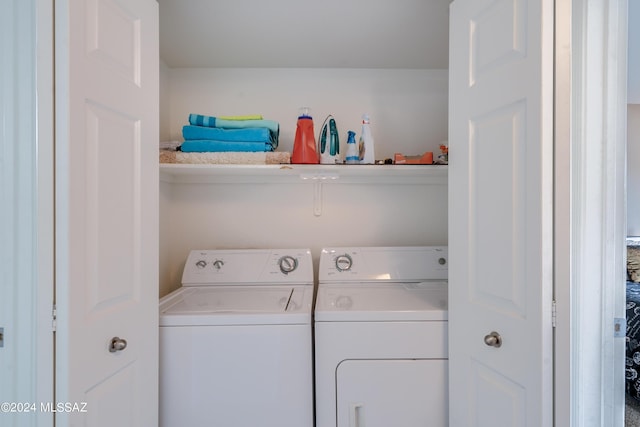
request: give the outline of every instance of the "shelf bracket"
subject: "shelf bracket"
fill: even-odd
[[[322,202],[323,190],[322,186],[324,182],[332,181],[339,179],[339,174],[335,173],[302,173],[299,177],[304,181],[309,181],[313,182],[314,186],[313,191],[313,212],[314,216],[318,217],[322,215]]]
[[[315,181],[314,184],[313,210],[314,216],[318,217],[322,215],[322,181]]]

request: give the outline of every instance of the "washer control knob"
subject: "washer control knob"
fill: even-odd
[[[284,274],[288,274],[294,271],[298,266],[298,260],[292,256],[287,255],[282,257],[281,257],[278,262],[279,267],[281,272]]]
[[[206,267],[207,263],[205,260],[198,260],[195,265],[198,267],[196,268],[202,269]]]
[[[223,267],[224,263],[222,260],[218,259],[217,259],[213,262],[213,266],[216,270],[220,270]]]
[[[341,272],[343,271],[347,271],[351,269],[353,262],[353,261],[350,255],[346,254],[342,254],[342,255],[337,256],[335,260],[336,269]]]

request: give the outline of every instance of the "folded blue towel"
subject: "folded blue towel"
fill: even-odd
[[[236,142],[228,141],[206,140],[188,140],[181,144],[181,151],[186,152],[269,152],[274,151],[273,147],[270,143],[258,142]]]
[[[271,132],[275,134],[279,133],[279,123],[275,121],[271,120],[228,120],[217,118],[215,122],[216,127],[220,128],[233,129],[237,129],[257,127],[264,127],[268,128]]]
[[[271,131],[273,139],[277,141],[279,134],[279,123],[272,120],[231,120],[195,114],[189,114],[189,122],[191,125],[209,127],[231,129],[239,129],[261,127],[269,129]]]
[[[273,143],[271,132],[266,128],[229,129],[205,127],[199,126],[184,126],[182,133],[185,140],[211,140],[237,142],[265,142]]]
[[[195,114],[191,113],[189,116],[189,123],[192,125],[198,126],[215,127],[216,118],[214,117]]]

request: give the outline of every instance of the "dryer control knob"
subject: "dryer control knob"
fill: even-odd
[[[287,255],[282,257],[281,257],[278,262],[280,270],[283,274],[288,274],[294,271],[298,267],[298,263],[297,259],[292,256]]]
[[[205,260],[200,260],[195,263],[195,265],[200,269],[202,269],[206,267],[207,263]]]
[[[336,269],[341,272],[343,271],[347,271],[351,269],[353,262],[351,256],[347,254],[343,254],[336,257],[335,261]]]

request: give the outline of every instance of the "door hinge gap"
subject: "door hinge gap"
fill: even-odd
[[[555,328],[557,324],[557,305],[555,300],[553,301],[552,302],[552,308],[551,313],[552,327]]]
[[[57,327],[57,309],[56,304],[53,304],[52,309],[52,331],[55,332]]]

